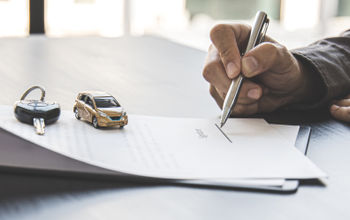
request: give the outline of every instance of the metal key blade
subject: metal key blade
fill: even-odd
[[[39,135],[44,135],[45,131],[45,122],[43,118],[33,118],[33,124],[36,129],[36,133]]]

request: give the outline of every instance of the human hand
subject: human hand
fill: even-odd
[[[339,120],[347,122],[350,122],[350,94],[343,99],[336,101],[334,101],[330,108],[330,112],[333,117]]]
[[[235,107],[232,112],[232,115],[249,115],[261,112],[271,112],[282,106],[289,104],[307,101],[312,93],[312,79],[295,57],[287,50],[287,48],[266,36],[265,41],[251,50],[242,57],[241,54],[246,46],[248,41],[251,27],[241,24],[228,25],[226,24],[221,24],[214,27],[211,31],[210,35],[212,42],[208,53],[203,71],[203,76],[210,84],[210,93],[216,101],[218,105],[222,108],[223,102],[231,82],[242,72],[246,78],[243,84]]]

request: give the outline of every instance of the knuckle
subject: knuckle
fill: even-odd
[[[276,56],[280,56],[279,57],[284,59],[285,58],[290,56],[289,50],[288,50],[286,46],[282,45],[280,45],[280,44],[276,46]]]
[[[228,59],[234,59],[234,54],[232,50],[232,48],[226,47],[224,49],[223,47],[220,53],[221,57]]]
[[[262,52],[263,50],[264,54],[268,55],[268,58],[266,62],[262,62],[261,65],[263,70],[267,70],[272,65],[277,64],[275,63],[282,59],[283,60],[288,55],[289,55],[288,49],[284,46],[276,43],[263,43],[262,48]]]
[[[209,92],[210,94],[214,99],[220,108],[222,108],[223,99],[222,98],[218,93],[215,87],[211,85],[209,89]]]
[[[279,50],[277,46],[275,44],[271,43],[265,43],[263,46],[265,50],[266,50],[270,57],[274,59],[275,58],[276,58],[279,52],[278,50]]]
[[[217,94],[216,90],[214,86],[210,86],[209,91],[209,92],[212,97],[216,97]]]
[[[229,29],[228,25],[224,24],[219,24],[215,25],[211,30],[210,33],[210,37],[213,42],[215,42],[215,41],[218,37],[222,36],[223,35],[221,34]]]
[[[212,80],[218,70],[218,64],[215,62],[211,62],[207,64],[204,68],[202,74],[205,80],[206,79],[209,83]]]
[[[350,120],[350,108],[349,107],[345,109],[345,113],[346,117],[348,117]]]
[[[286,46],[282,45],[277,46],[279,47],[280,52],[284,54],[289,52]]]

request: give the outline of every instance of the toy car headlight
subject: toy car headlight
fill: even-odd
[[[99,115],[103,117],[107,117],[108,115],[102,112],[98,112]]]

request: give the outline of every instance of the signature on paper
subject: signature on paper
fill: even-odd
[[[195,130],[197,134],[200,138],[206,138],[209,136],[205,134],[202,130],[197,128],[196,130],[195,128]]]

